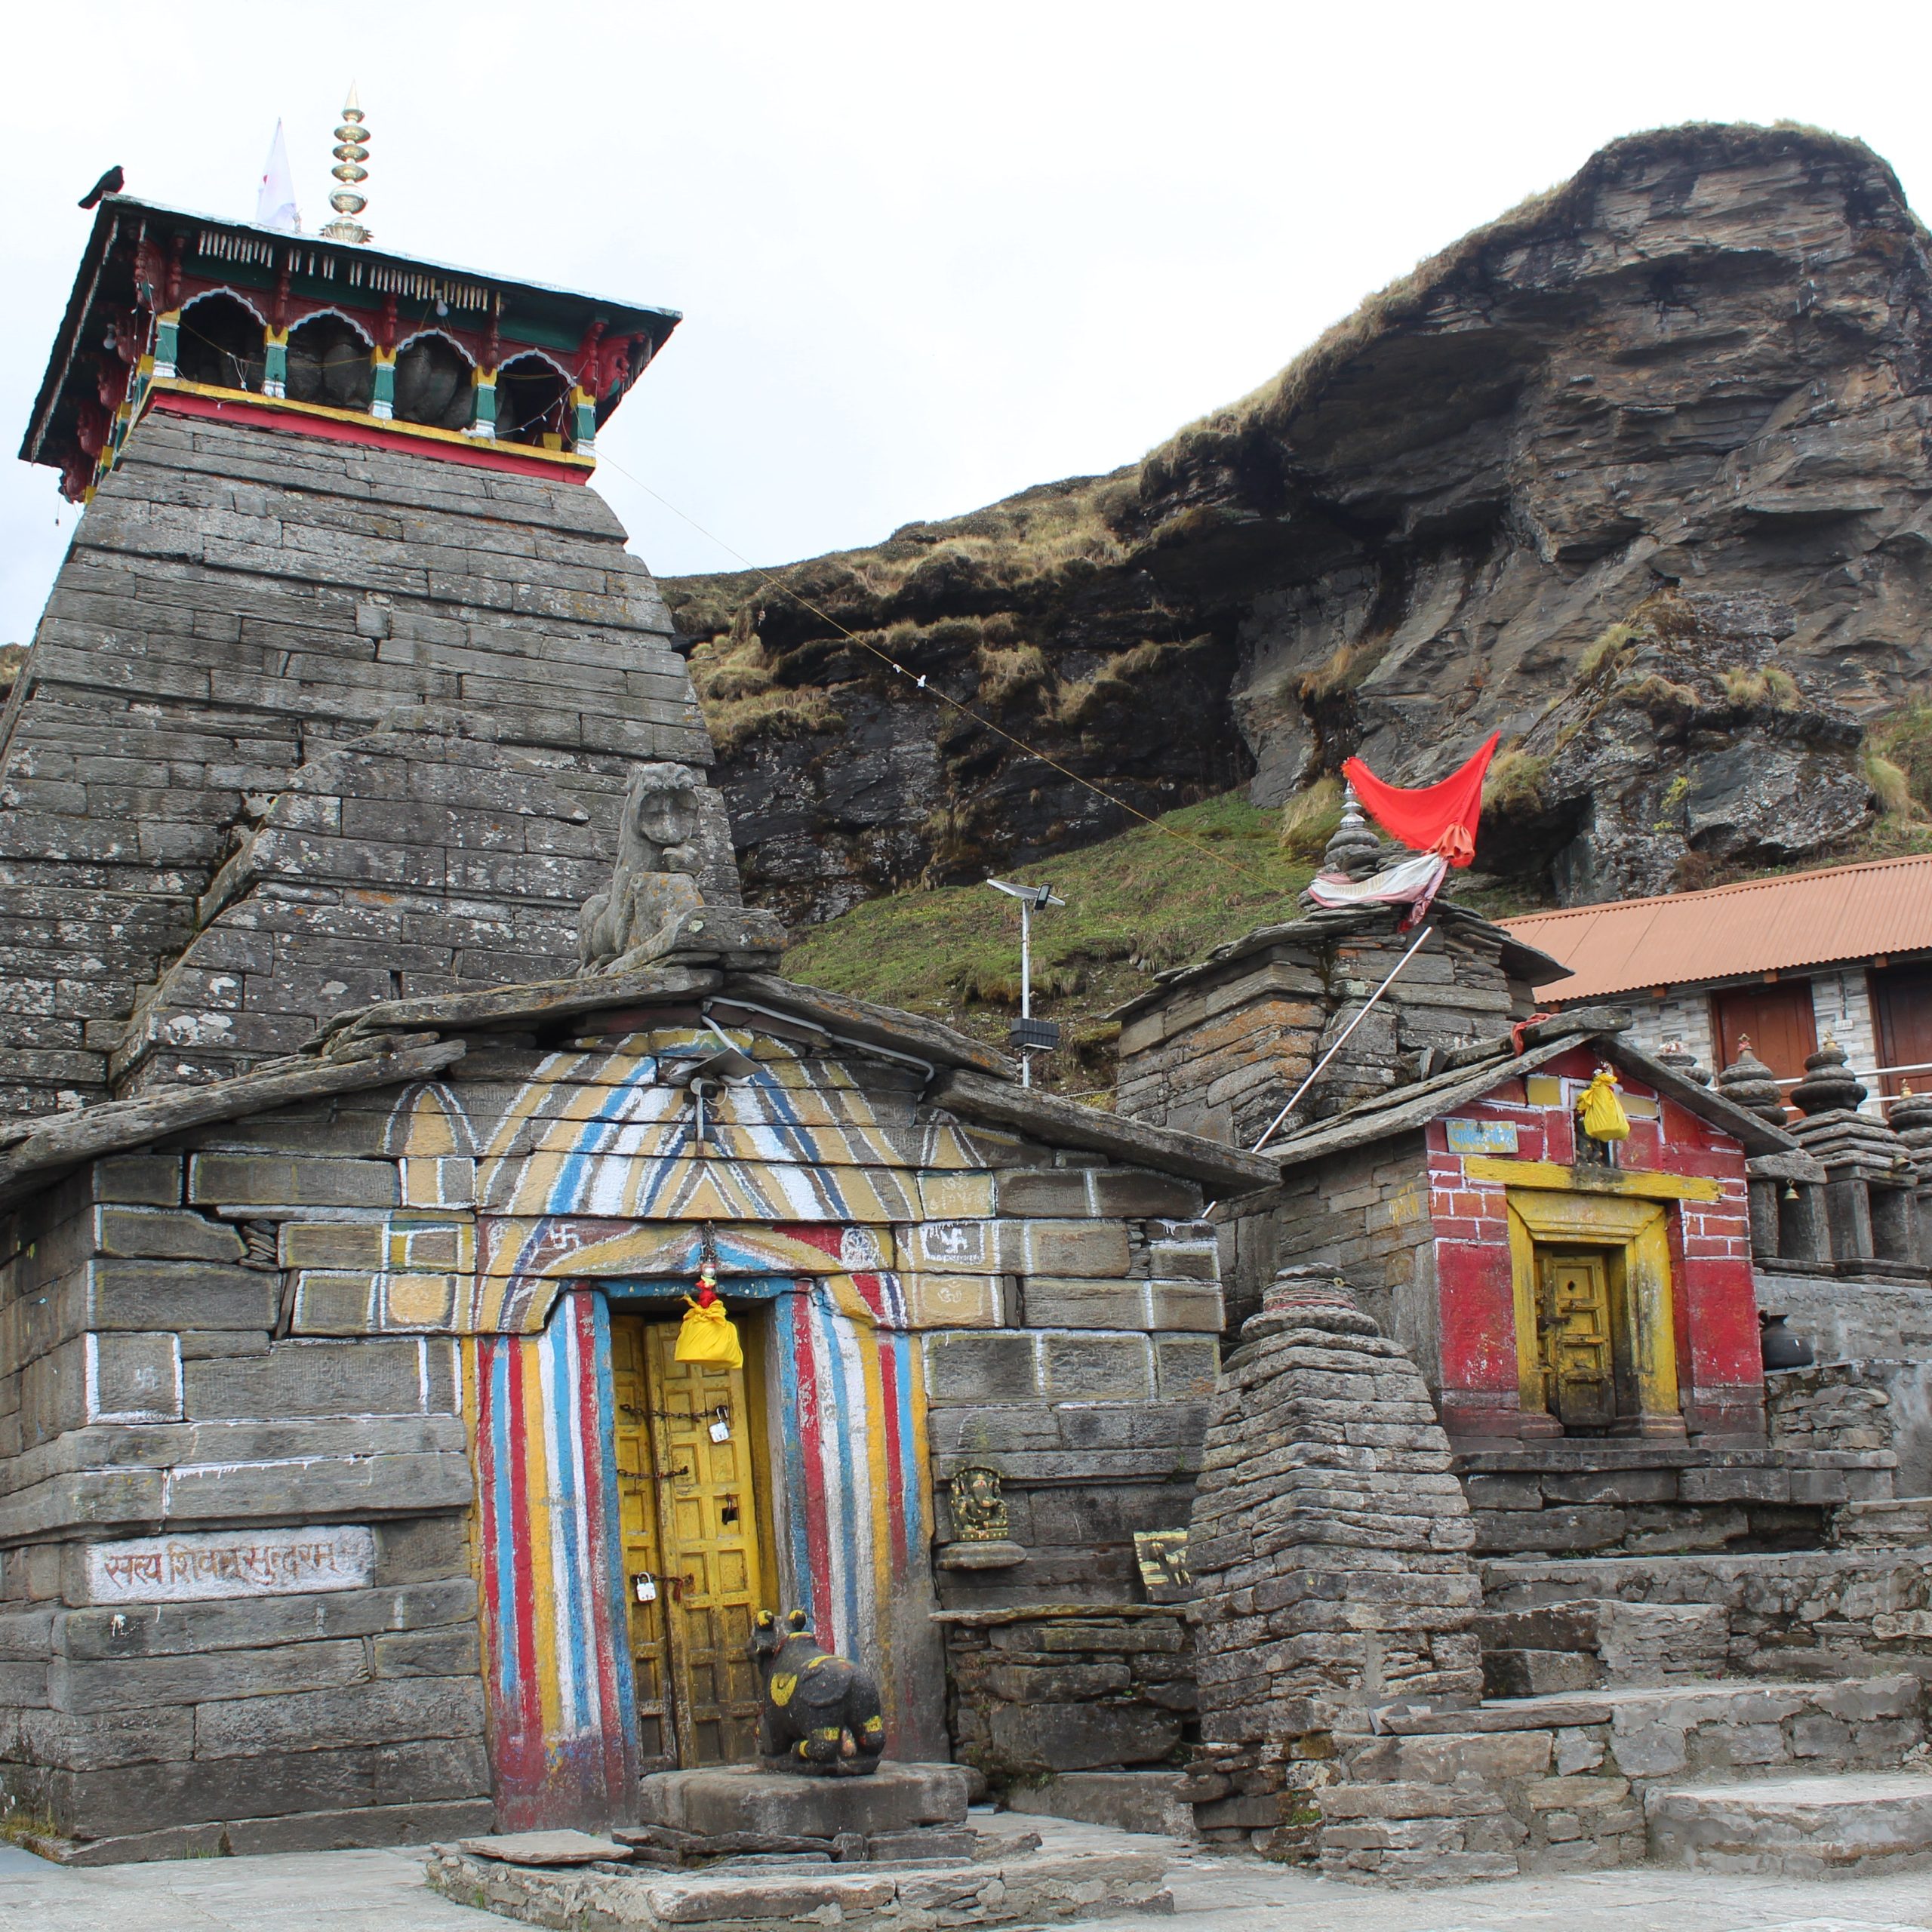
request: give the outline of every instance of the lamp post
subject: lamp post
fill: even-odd
[[[1018,900],[1022,914],[1022,977],[1020,1017],[1008,1026],[1009,1043],[1019,1049],[1022,1057],[1023,1085],[1031,1086],[1031,1054],[1035,1051],[1051,1051],[1060,1044],[1060,1029],[1057,1023],[1032,1019],[1030,1003],[1030,918],[1034,911],[1066,903],[1045,885],[1032,886],[989,878],[986,882],[992,888]]]

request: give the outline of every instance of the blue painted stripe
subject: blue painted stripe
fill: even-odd
[[[610,1089],[605,1100],[580,1128],[574,1147],[560,1165],[547,1204],[551,1213],[570,1213],[578,1205],[584,1172],[601,1146],[623,1125],[617,1116],[639,1084],[654,1081],[656,1060],[647,1056],[624,1082]]]
[[[775,1323],[780,1340],[780,1381],[782,1398],[783,1465],[786,1485],[786,1516],[791,1574],[787,1582],[792,1603],[816,1614],[811,1602],[811,1575],[808,1526],[809,1489],[799,1419],[801,1395],[797,1361],[798,1327],[808,1297],[802,1293],[783,1294],[784,1284],[780,1284]]]
[[[900,1464],[908,1561],[915,1561],[924,1545],[923,1503],[917,1472],[916,1430],[912,1412],[912,1354],[910,1337],[902,1331],[890,1337],[890,1355],[895,1379],[900,1450]],[[878,1552],[875,1562],[885,1561],[890,1552]]]
[[[602,1583],[608,1600],[616,1606],[611,1627],[620,1720],[625,1738],[635,1738],[637,1728],[635,1692],[635,1669],[629,1644],[629,1611],[624,1566],[614,1423],[617,1413],[611,1361],[610,1312],[607,1297],[599,1291],[592,1297],[598,1415],[607,1423],[599,1431],[607,1570]]]
[[[861,1509],[861,1488],[854,1455],[854,1435],[863,1434],[867,1420],[863,1386],[855,1409],[840,1332],[843,1323],[821,1284],[814,1284],[814,1298],[826,1371],[823,1394],[835,1398],[838,1411],[829,1435],[836,1442],[838,1478],[845,1532],[844,1580],[842,1632],[846,1645],[855,1644],[863,1628],[859,1614],[857,1579],[870,1521],[869,1509]]]
[[[518,1557],[511,1473],[511,1457],[521,1454],[521,1444],[511,1443],[509,1432],[511,1362],[516,1344],[506,1338],[490,1338],[484,1345],[488,1349],[491,1398],[490,1421],[494,1463],[494,1498],[497,1547],[494,1552],[500,1629],[497,1637],[499,1666],[506,1690],[506,1708],[516,1709],[521,1694],[516,1570]]]

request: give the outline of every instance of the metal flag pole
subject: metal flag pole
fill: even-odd
[[[1260,1152],[1331,1060],[1432,934],[1432,925],[1426,928],[1305,1078],[1256,1143],[1252,1152]]]

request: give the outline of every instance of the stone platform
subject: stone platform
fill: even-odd
[[[656,1773],[639,1780],[640,1823],[702,1836],[748,1835],[829,1838],[845,1833],[888,1834],[933,1826],[964,1827],[966,1820],[971,1780],[966,1767],[949,1764],[884,1761],[863,1777],[816,1777],[740,1765]]]
[[[1743,1553],[1815,1549],[1826,1544],[1834,1510],[1892,1496],[1896,1457],[1891,1452],[1800,1449],[1783,1445],[1717,1448],[1678,1442],[1583,1438],[1505,1445],[1454,1442],[1454,1466],[1463,1482],[1475,1524],[1476,1554],[1484,1557]]]
[[[996,1829],[977,1832],[978,1856],[965,1860],[912,1860],[844,1864],[800,1858],[727,1859],[700,1873],[631,1869],[614,1860],[542,1866],[517,1863],[451,1844],[435,1847],[424,1870],[429,1887],[452,1902],[527,1923],[558,1928],[598,1928],[600,1932],[665,1932],[697,1927],[706,1932],[771,1932],[775,1924],[835,1924],[844,1932],[932,1932],[936,1927],[1029,1926],[1172,1912],[1164,1875],[1175,1849],[1168,1840],[1063,1826],[1044,1850],[1035,1833]]]

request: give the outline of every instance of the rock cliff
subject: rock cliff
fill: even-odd
[[[1109,834],[1122,817],[1073,781],[1077,773],[1145,810],[1250,780],[1257,803],[1280,802],[1357,749],[1386,776],[1416,783],[1442,775],[1494,728],[1506,740],[1478,863],[1571,902],[1700,882],[1717,866],[1821,856],[1858,833],[1878,810],[1861,740],[1932,671],[1932,478],[1927,466],[1931,247],[1887,165],[1862,144],[1804,128],[1694,125],[1633,136],[1600,151],[1574,178],[1463,238],[1339,324],[1272,383],[1110,477],[1069,481],[777,574],[811,609],[751,574],[665,583],[683,629],[703,639],[693,667],[715,728],[749,889],[796,921],[826,918],[870,894]],[[1034,753],[934,701],[933,687],[980,710]],[[928,679],[921,691],[835,626]]]

